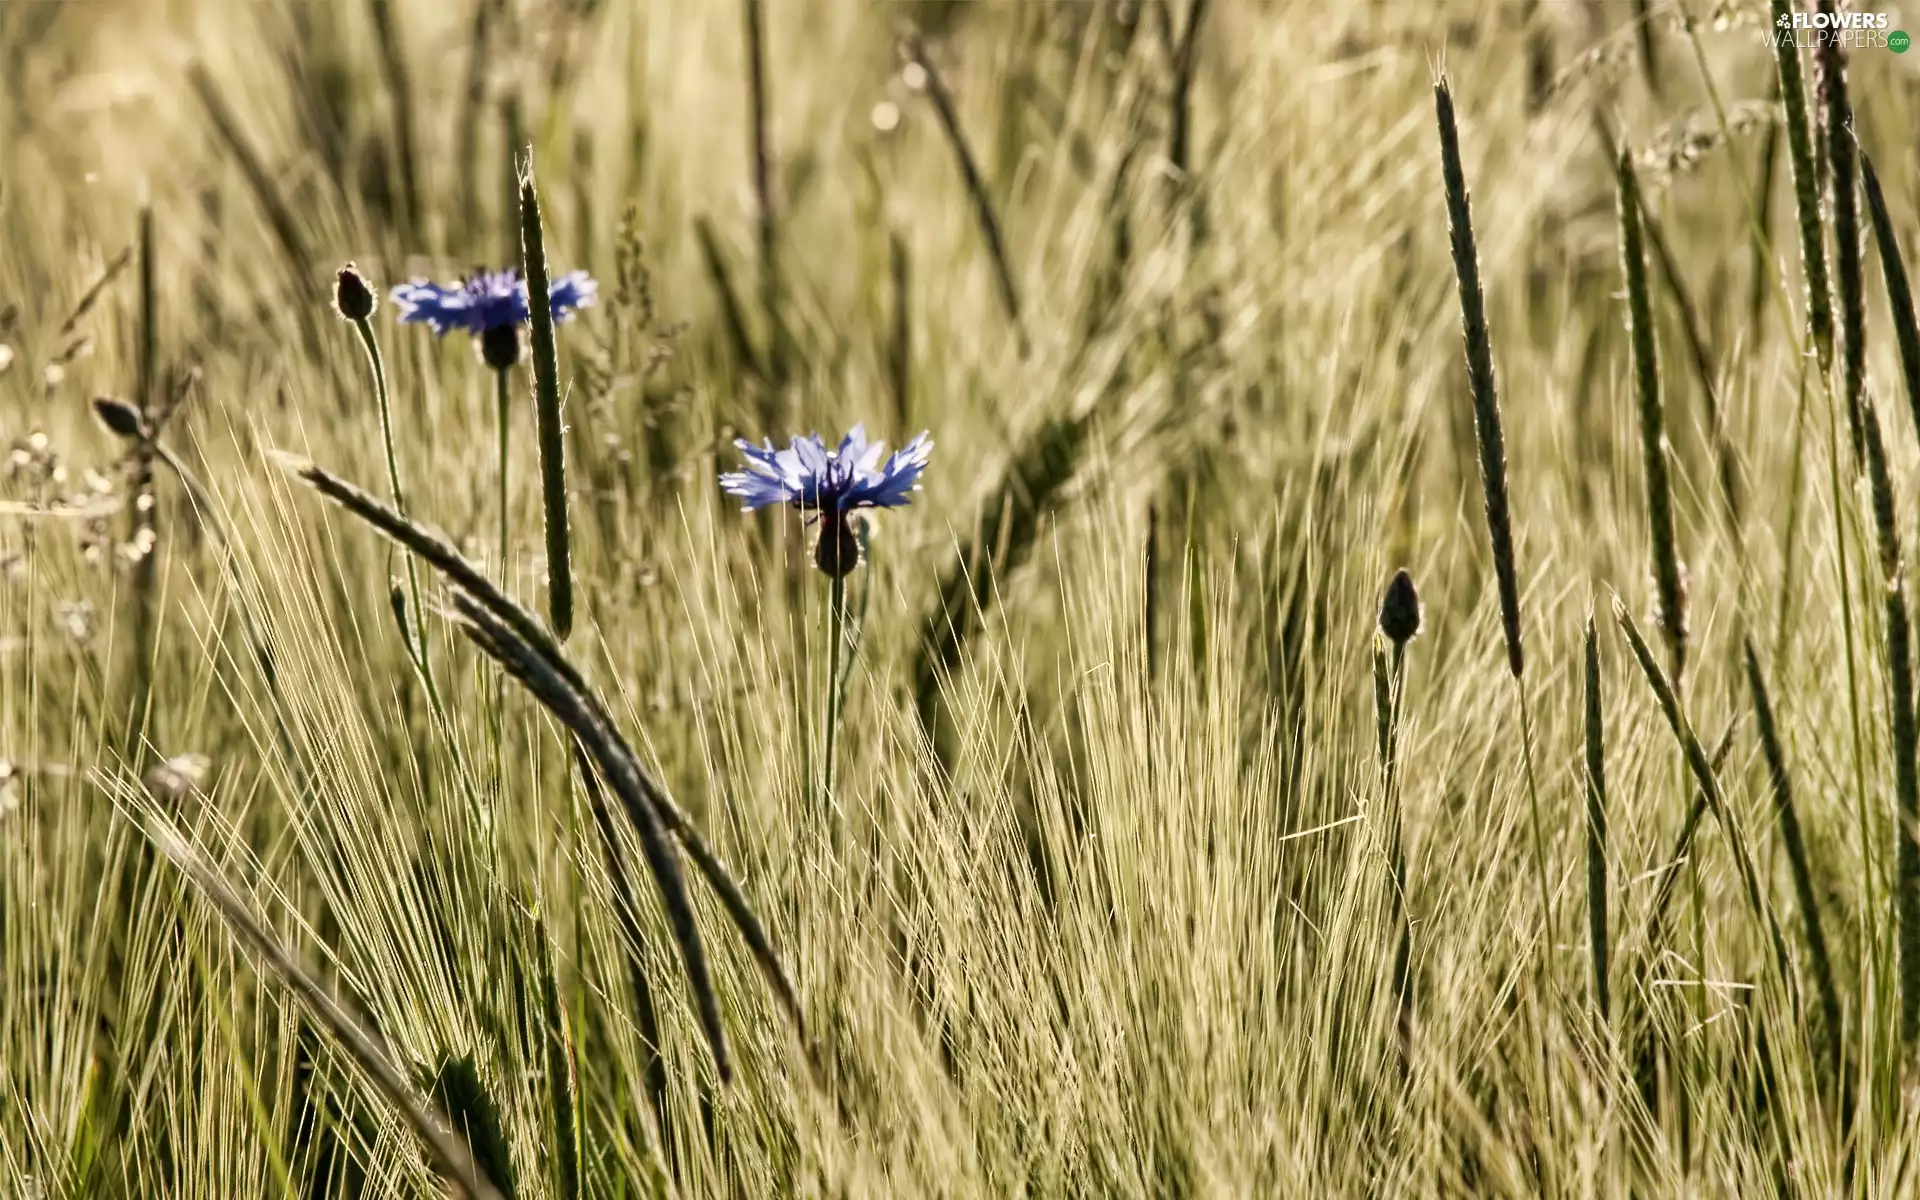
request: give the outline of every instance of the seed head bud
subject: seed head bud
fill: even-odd
[[[103,395],[95,397],[92,403],[95,416],[107,430],[122,439],[137,440],[144,438],[146,434],[145,424],[139,412],[131,403],[116,397]]]
[[[1378,622],[1380,631],[1397,647],[1404,645],[1418,634],[1421,624],[1421,608],[1417,591],[1409,573],[1401,568],[1392,577],[1382,598]]]
[[[376,306],[377,298],[353,263],[349,262],[337,271],[334,298],[334,305],[339,315],[345,319],[355,321],[365,320],[371,316]]]
[[[816,566],[830,578],[842,578],[849,574],[859,565],[861,554],[859,531],[845,513],[823,514],[815,555]]]
[[[521,340],[519,326],[515,324],[505,324],[487,327],[478,339],[481,358],[488,367],[501,371],[509,370],[517,364],[521,356]]]

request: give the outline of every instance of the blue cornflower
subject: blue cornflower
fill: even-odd
[[[530,318],[528,289],[515,267],[499,271],[478,271],[456,285],[440,285],[421,278],[394,287],[391,293],[402,323],[427,323],[437,336],[459,328],[480,340],[483,356],[489,365],[504,371],[519,360],[519,330]],[[575,310],[591,305],[598,287],[585,271],[573,271],[551,282],[549,289],[550,310],[555,322],[567,320]]]
[[[826,521],[817,555],[818,566],[830,575],[843,575],[857,563],[857,539],[847,519],[856,509],[898,507],[907,505],[929,460],[933,444],[925,431],[883,461],[884,443],[868,441],[863,425],[856,425],[832,451],[818,434],[792,438],[790,448],[776,450],[770,440],[759,446],[741,439],[735,444],[748,459],[748,469],[720,475],[722,490],[743,500],[746,512],[782,503],[821,515]]]
[[[885,443],[869,441],[862,425],[856,425],[835,450],[829,450],[818,434],[793,438],[789,449],[775,450],[770,440],[759,446],[741,439],[735,444],[748,459],[749,470],[723,474],[719,479],[724,491],[743,499],[746,512],[781,503],[829,515],[869,507],[898,507],[909,503],[933,446],[925,431],[881,463]]]

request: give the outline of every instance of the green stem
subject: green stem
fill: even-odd
[[[1546,846],[1537,778],[1534,764],[1532,723],[1529,695],[1523,678],[1516,675],[1521,724],[1523,757],[1530,808],[1537,880],[1544,923],[1541,954],[1537,960],[1538,992],[1534,1009],[1540,1023],[1536,1031],[1541,1055],[1542,1118],[1550,1123],[1553,1106],[1552,1056],[1549,1052],[1546,1008],[1551,998],[1551,963],[1556,925],[1548,879]],[[1547,1164],[1543,1161],[1541,1166],[1543,1188],[1547,1183]]]
[[[498,466],[499,579],[502,592],[510,591],[511,576],[510,493],[510,419],[511,409],[510,370],[495,370]],[[503,781],[505,676],[496,672],[495,678],[492,729],[495,779]]]
[[[422,599],[416,562],[411,552],[405,552],[413,630],[402,619],[400,631],[408,652],[409,662],[420,679],[428,702],[431,716],[444,741],[476,821],[486,821],[462,762],[458,743],[429,664]],[[383,360],[370,319],[360,318],[352,321],[364,348],[374,382],[381,421],[384,454],[394,509],[404,517],[408,514],[399,468],[393,427],[390,394]]]
[[[406,516],[408,510],[399,471],[389,392],[383,358],[369,318],[358,318],[352,322],[361,340],[373,378],[381,423],[383,448],[390,492],[396,511]],[[403,626],[401,633],[408,646],[413,665],[428,681],[428,689],[432,689],[421,617],[423,611],[417,568],[411,553],[405,555],[414,628],[411,632]]]
[[[503,591],[509,590],[510,524],[509,459],[510,437],[510,372],[498,369],[495,373],[496,387],[497,447],[498,453],[499,544],[501,563],[500,581]]]
[[[839,681],[845,633],[845,574],[831,576],[828,621],[830,647],[827,719],[824,758],[824,796],[829,804],[833,803],[835,779],[835,753],[842,708],[842,696]]]
[[[859,606],[850,628],[846,629],[844,639],[846,650],[844,658],[835,674],[836,710],[844,713],[848,685],[857,659],[872,589],[872,578],[870,569],[863,577]],[[857,525],[862,563],[871,563],[870,528],[863,522]]]

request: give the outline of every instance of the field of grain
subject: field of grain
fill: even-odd
[[[4,0],[0,21],[0,1197],[1906,1196],[1920,1189],[1920,772],[1907,552],[1920,536],[1920,337],[1906,269],[1920,241],[1920,60],[1900,27],[1908,0],[1314,0],[659,0]],[[752,478],[740,447],[862,427],[888,451],[787,455]],[[487,296],[425,289],[511,268]]]

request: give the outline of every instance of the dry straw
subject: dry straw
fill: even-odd
[[[1789,773],[1759,661],[1750,640],[1745,645],[1746,672],[1755,712],[1756,728],[1768,770],[1770,788],[1786,852],[1825,1021],[1821,1043],[1832,1081],[1838,1081],[1842,1016],[1828,948],[1820,916],[1810,862],[1794,804]]]
[[[470,1150],[441,1115],[420,1102],[408,1081],[380,1044],[264,924],[241,895],[198,850],[155,813],[143,813],[142,824],[152,842],[210,902],[236,937],[257,955],[302,1004],[315,1021],[327,1030],[403,1117],[440,1167],[473,1200],[503,1200],[502,1193],[478,1166]]]
[[[1697,738],[1677,693],[1632,619],[1623,601],[1616,594],[1612,600],[1613,617],[1621,628],[1678,743],[1699,788],[1731,848],[1749,907],[1768,934],[1781,984],[1787,986],[1792,979],[1790,958],[1739,820],[1724,799],[1714,764]]]

